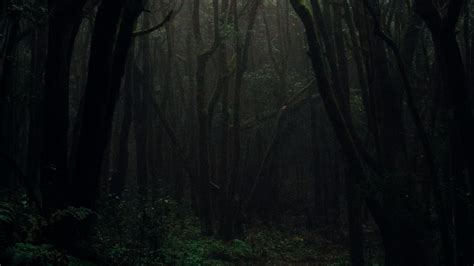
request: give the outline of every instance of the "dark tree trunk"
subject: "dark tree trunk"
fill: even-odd
[[[417,0],[415,4],[415,10],[425,22],[431,33],[436,55],[436,59],[440,69],[448,104],[448,113],[453,115],[449,117],[451,124],[449,136],[454,189],[454,216],[456,243],[456,258],[458,265],[471,265],[473,261],[472,248],[472,226],[471,222],[472,208],[468,207],[468,201],[473,202],[472,193],[474,189],[474,156],[471,152],[474,148],[474,121],[470,104],[465,69],[455,31],[457,22],[465,2],[464,0],[450,1],[447,7],[447,13],[445,17],[441,17],[437,9],[431,1]],[[446,264],[453,263],[451,258],[446,258]],[[469,182],[472,187],[467,187]],[[449,249],[446,253],[450,253]]]
[[[4,34],[2,37],[2,42],[0,48],[0,150],[3,156],[6,156],[15,160],[15,144],[16,132],[12,132],[12,128],[15,128],[15,123],[14,118],[17,111],[14,98],[18,88],[15,83],[15,77],[18,71],[17,64],[19,55],[17,47],[17,37],[19,34],[20,26],[21,12],[15,11],[9,14],[4,10],[6,12],[0,11],[3,17],[4,16],[5,30],[2,30],[0,34]],[[0,185],[13,186],[16,182],[16,181],[11,171],[5,171],[5,177],[0,184]],[[8,0],[5,4],[5,8],[12,4]]]
[[[111,122],[111,114],[108,118],[108,113],[113,113],[110,109],[111,95],[109,84],[111,66],[113,59],[113,49],[115,41],[115,33],[117,32],[119,25],[120,14],[122,10],[122,5],[110,0],[106,0],[101,3],[97,15],[91,42],[88,79],[84,95],[84,107],[78,145],[77,158],[73,179],[71,183],[75,189],[71,193],[71,203],[75,206],[95,209],[96,205],[96,200],[99,194],[99,179],[102,160],[107,140],[110,134]],[[85,194],[84,191],[90,191]]]
[[[35,32],[32,41],[32,56],[31,60],[32,70],[32,86],[29,99],[29,104],[28,147],[28,163],[26,175],[27,179],[27,184],[29,184],[33,190],[35,196],[38,200],[41,199],[41,193],[39,185],[40,180],[41,160],[41,154],[42,146],[41,142],[42,138],[41,111],[41,100],[44,90],[43,91],[44,85],[41,78],[44,72],[44,63],[46,58],[47,34],[40,32]],[[41,204],[37,204],[41,213],[44,214]]]
[[[7,24],[5,32],[5,36],[1,39],[4,39],[3,44],[4,47],[0,47],[0,51],[4,50],[4,54],[0,54],[1,62],[2,64],[0,70],[1,70],[0,77],[0,98],[3,102],[7,95],[8,86],[8,82],[11,78],[12,72],[14,68],[15,55],[17,44],[17,37],[19,33],[20,25],[20,14],[15,13],[9,16],[8,16],[5,23]]]
[[[372,36],[373,46],[373,51],[372,62],[374,77],[374,82],[370,88],[373,92],[377,103],[375,107],[377,123],[379,125],[378,132],[382,148],[381,159],[384,166],[388,169],[390,174],[396,174],[401,170],[406,168],[406,155],[404,127],[402,117],[402,90],[394,86],[388,63],[390,60],[387,53],[384,41],[378,37]],[[375,10],[376,16],[380,16],[380,12],[377,4],[372,4]]]
[[[228,59],[227,44],[225,40],[223,40],[219,48],[218,54],[219,72],[220,76],[219,77],[218,85],[222,92],[221,98],[222,108],[221,106],[222,119],[220,135],[220,143],[219,159],[217,163],[216,174],[216,179],[217,183],[220,187],[218,198],[218,208],[220,217],[218,219],[222,222],[222,216],[225,211],[225,207],[223,203],[225,200],[227,195],[228,181],[228,157],[229,151],[228,147],[229,143],[229,95],[230,75],[228,65]],[[223,17],[226,17],[229,0],[222,0],[222,9]],[[212,113],[214,112],[209,109],[210,121],[212,121]],[[219,235],[222,235],[222,232],[218,232]]]
[[[348,163],[348,168],[352,172],[353,183],[356,187],[360,186],[360,182],[365,179],[359,148],[354,142],[354,135],[345,122],[342,114],[336,103],[335,99],[325,72],[319,41],[316,36],[313,22],[311,14],[309,10],[297,0],[291,0],[292,5],[304,24],[309,48],[309,54],[318,83],[318,89],[340,145]],[[387,265],[431,265],[431,259],[426,255],[424,243],[420,242],[420,227],[413,226],[409,223],[396,224],[388,219],[377,199],[375,199],[373,193],[368,193],[365,197],[366,203],[372,215],[382,234],[387,257],[386,261]],[[400,243],[396,242],[400,239],[404,240]]]
[[[53,12],[48,21],[48,49],[45,68],[45,86],[43,108],[42,112],[44,125],[41,135],[44,139],[42,145],[41,189],[43,200],[43,209],[47,217],[51,216],[55,211],[65,208],[68,204],[68,186],[67,171],[68,145],[67,141],[69,120],[68,116],[69,110],[69,82],[71,61],[74,43],[82,18],[82,8],[86,1],[48,1],[48,8]],[[66,223],[60,223],[48,229],[46,234],[49,241],[61,248],[73,249],[78,242],[67,237],[71,229]]]
[[[143,200],[147,200],[149,178],[148,151],[148,147],[151,141],[149,132],[150,118],[149,120],[151,91],[152,89],[150,57],[150,48],[148,36],[143,36],[140,40],[140,46],[142,54],[142,74],[140,79],[134,76],[134,84],[138,86],[134,91],[134,128],[136,144],[136,162],[138,193],[140,198]],[[148,16],[143,16],[143,28],[149,28],[150,22]]]
[[[232,160],[230,167],[229,186],[224,204],[226,210],[223,214],[223,218],[220,225],[220,231],[225,239],[231,239],[243,234],[243,227],[242,204],[240,197],[240,180],[241,162],[240,117],[241,93],[243,78],[247,68],[249,49],[253,34],[257,11],[261,1],[257,0],[253,1],[243,46],[241,43],[237,11],[237,0],[231,2],[233,12],[234,28],[236,32],[235,43],[235,51],[237,59],[237,65],[234,90],[234,110],[232,119],[233,123],[233,131]]]
[[[311,165],[312,169],[312,173],[314,181],[314,217],[311,219],[314,227],[317,224],[322,224],[323,220],[321,216],[325,215],[324,214],[324,191],[323,184],[324,186],[323,178],[321,149],[319,145],[320,141],[318,133],[318,128],[322,131],[322,127],[319,123],[318,110],[317,106],[316,99],[313,99],[310,104],[311,112],[311,137],[312,163]]]
[[[136,20],[142,9],[142,2],[138,0],[121,4],[111,0],[104,0],[99,8],[92,38],[91,53],[89,63],[89,69],[88,80],[85,92],[84,112],[82,120],[81,134],[80,135],[76,169],[73,181],[74,190],[70,191],[72,205],[95,209],[98,196],[100,169],[106,144],[110,134],[113,113],[122,81],[127,56],[132,40],[132,35]]]
[[[131,128],[132,120],[132,104],[133,76],[132,72],[133,62],[132,58],[130,55],[128,62],[124,85],[122,90],[124,94],[124,111],[119,138],[118,156],[117,165],[117,170],[114,174],[111,181],[110,187],[110,191],[112,194],[120,197],[125,187],[126,178],[128,171],[129,153],[128,149],[129,143],[129,137]]]
[[[218,49],[219,41],[218,30],[215,31],[214,44],[210,49],[201,52],[202,46],[202,37],[200,31],[200,18],[199,13],[200,1],[194,1],[193,15],[194,31],[194,36],[199,50],[199,54],[196,59],[197,65],[195,77],[196,85],[196,93],[195,97],[196,105],[196,110],[198,121],[198,153],[199,189],[200,193],[199,200],[201,227],[202,235],[213,235],[213,220],[211,196],[211,177],[209,144],[209,125],[208,106],[206,96],[206,83],[205,72],[208,62],[213,54]],[[214,27],[218,29],[218,0],[213,0],[214,12]]]
[[[54,11],[49,20],[48,41],[48,54],[45,67],[44,128],[43,136],[44,136],[42,168],[43,199],[46,212],[50,214],[56,210],[65,207],[66,201],[65,196],[67,192],[67,179],[66,179],[68,147],[67,142],[69,103],[69,76],[71,60],[74,43],[82,18],[82,7],[86,1],[74,1],[74,3],[65,3],[57,1],[49,1],[49,8]]]

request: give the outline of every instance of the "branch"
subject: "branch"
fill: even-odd
[[[363,0],[368,10],[373,22],[375,34],[381,38],[387,45],[391,49],[395,56],[396,60],[402,79],[405,91],[407,98],[407,104],[411,115],[415,125],[416,131],[422,143],[423,151],[425,155],[426,162],[429,168],[430,174],[428,175],[432,178],[436,178],[436,168],[435,166],[433,150],[432,150],[428,135],[424,127],[421,119],[416,109],[416,105],[413,98],[413,90],[409,81],[408,74],[399,49],[395,42],[386,34],[383,31],[380,27],[380,23],[374,11],[370,5],[369,5],[367,0]]]
[[[242,129],[247,130],[245,129],[250,129],[257,125],[257,123],[265,121],[274,117],[278,115],[280,109],[284,107],[288,109],[288,111],[292,111],[296,110],[305,104],[312,100],[316,99],[320,99],[320,95],[316,95],[312,95],[301,99],[301,100],[297,101],[296,98],[292,100],[289,104],[284,104],[281,108],[267,112],[263,112],[253,117],[248,119],[242,123],[241,128]],[[310,85],[306,85],[302,90],[306,90],[310,88]],[[301,92],[297,95],[301,95],[303,92],[299,91]]]
[[[163,20],[163,21],[159,23],[159,24],[148,29],[143,30],[134,32],[132,37],[136,37],[148,34],[153,32],[161,28],[162,27],[175,16],[173,16],[174,11],[173,10],[168,13],[168,14]]]
[[[271,157],[274,148],[277,141],[280,130],[280,127],[283,115],[289,110],[288,106],[293,103],[296,99],[314,85],[316,80],[312,79],[308,84],[292,96],[286,102],[278,111],[277,117],[274,124],[272,136],[271,140],[266,150],[264,157],[261,162],[255,177],[248,197],[245,203],[246,205],[250,201],[256,189],[259,180],[267,164]]]
[[[465,3],[465,0],[450,0],[448,8],[447,15],[444,22],[447,29],[452,30],[454,29],[456,25],[460,15],[462,9]]]
[[[229,73],[224,75],[225,76],[220,77],[214,90],[211,96],[207,107],[207,110],[209,117],[211,120],[215,109],[215,107],[223,91],[224,87],[225,86],[220,86],[223,82],[224,81],[229,79],[235,72],[235,68],[234,68],[229,71]]]
[[[267,41],[267,48],[269,52],[270,58],[271,59],[274,66],[276,73],[277,71],[278,76],[281,76],[283,72],[280,68],[274,52],[273,50],[271,37],[270,34],[270,30],[268,24],[267,17],[265,14],[265,12],[262,12],[263,21],[264,21],[266,37]]]
[[[421,16],[429,28],[433,31],[437,30],[441,27],[441,23],[442,23],[441,17],[438,11],[431,0],[415,0],[414,4],[415,10],[416,13]]]
[[[195,171],[193,170],[189,161],[184,155],[184,151],[181,146],[176,135],[171,126],[168,122],[158,103],[156,99],[153,98],[152,101],[153,107],[159,118],[161,122],[163,128],[170,139],[173,147],[179,158],[183,164],[183,168],[184,170],[190,177],[192,180],[195,176],[194,173]]]

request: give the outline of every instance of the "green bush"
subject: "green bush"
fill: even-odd
[[[82,260],[69,256],[55,249],[50,245],[35,245],[28,243],[17,243],[12,247],[5,251],[7,257],[9,258],[8,265],[17,266],[15,265],[30,266],[61,266],[65,265],[72,266],[91,266],[95,265],[95,264]]]

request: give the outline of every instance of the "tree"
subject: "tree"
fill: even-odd
[[[68,146],[67,142],[69,118],[69,83],[71,60],[74,44],[82,19],[82,9],[86,1],[48,1],[48,9],[53,11],[48,21],[48,43],[45,70],[45,82],[43,110],[44,127],[41,136],[43,136],[41,178],[44,214],[48,217],[55,212],[67,206],[68,184],[67,170]],[[70,239],[66,237],[67,225],[62,224],[53,228],[50,237],[52,242],[61,247],[70,247]]]
[[[446,8],[447,12],[443,17],[431,1],[421,0],[415,0],[415,10],[424,21],[431,33],[437,62],[440,67],[444,93],[447,99],[447,107],[445,111],[452,115],[449,135],[452,160],[451,172],[453,176],[455,198],[454,203],[454,217],[456,241],[456,258],[460,265],[467,265],[472,264],[472,222],[470,222],[473,208],[469,208],[467,198],[472,203],[472,198],[474,170],[474,157],[471,152],[474,147],[474,141],[472,137],[474,133],[474,122],[470,103],[464,64],[455,33],[455,29],[465,1],[461,0],[450,1]],[[470,181],[471,187],[467,186]]]
[[[344,153],[349,170],[352,172],[354,186],[360,186],[366,179],[363,167],[362,156],[367,157],[366,153],[358,143],[357,138],[345,121],[343,115],[332,90],[326,75],[326,71],[323,63],[320,44],[315,32],[312,16],[307,7],[298,0],[291,0],[293,7],[303,23],[306,33],[307,40],[309,48],[309,55],[318,84],[318,89],[338,140]],[[386,265],[403,265],[414,261],[418,265],[429,265],[430,261],[429,252],[425,249],[429,249],[429,245],[419,243],[425,243],[419,230],[421,225],[418,216],[410,212],[410,208],[404,209],[412,215],[410,220],[405,220],[405,216],[394,219],[394,217],[387,214],[385,208],[386,200],[381,205],[375,196],[376,191],[371,191],[363,197],[381,233],[383,239],[386,252]],[[356,255],[354,246],[351,250],[354,265],[360,264],[360,255]],[[402,243],[406,246],[400,246],[396,243]]]
[[[245,37],[243,41],[243,47],[241,42],[237,9],[237,0],[232,0],[231,5],[233,14],[235,53],[237,59],[236,74],[234,88],[234,93],[233,114],[232,121],[233,127],[232,161],[230,165],[230,170],[229,181],[227,186],[224,207],[225,211],[222,215],[220,233],[226,239],[231,239],[243,234],[242,203],[240,171],[241,171],[241,163],[240,116],[241,92],[243,77],[247,68],[248,55],[257,13],[260,4],[260,0],[252,0],[249,18],[250,18],[247,27]]]

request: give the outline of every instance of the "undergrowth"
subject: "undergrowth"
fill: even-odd
[[[258,225],[247,228],[245,238],[225,242],[217,237],[203,237],[200,233],[199,223],[192,211],[176,204],[169,198],[159,198],[151,200],[149,204],[140,204],[139,200],[131,198],[122,201],[110,196],[99,212],[95,232],[90,244],[100,260],[94,263],[81,260],[59,251],[52,246],[42,243],[40,232],[45,222],[29,208],[22,198],[13,203],[5,201],[1,202],[0,224],[15,224],[14,243],[0,252],[0,264],[2,258],[8,258],[6,265],[118,265],[241,265],[270,264],[350,265],[348,253],[343,240],[328,240],[327,233],[320,230],[307,230],[293,225],[281,226],[277,228]],[[79,220],[91,215],[89,211],[81,209],[67,208],[57,213],[56,218],[59,219],[64,216],[72,216]],[[371,265],[381,265],[371,258]]]
[[[132,201],[123,201],[104,208],[104,214],[99,224],[96,239],[96,247],[104,260],[113,265],[217,265],[240,264],[291,263],[307,263],[319,265],[347,265],[348,257],[346,249],[342,246],[326,239],[317,232],[304,229],[296,230],[290,227],[277,229],[263,226],[257,226],[248,228],[244,239],[237,239],[230,241],[224,241],[216,237],[203,237],[200,233],[199,223],[191,211],[180,208],[171,199],[156,199],[152,205],[146,205],[141,208],[135,208],[140,204]]]

